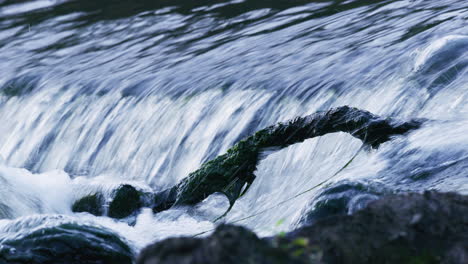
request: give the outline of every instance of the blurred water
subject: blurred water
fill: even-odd
[[[0,152],[6,163],[0,167],[0,214],[1,236],[10,236],[3,227],[35,218],[40,225],[74,221],[108,227],[127,239],[137,249],[155,240],[172,235],[193,234],[213,228],[212,220],[227,208],[226,200],[216,195],[196,208],[179,208],[155,215],[144,209],[134,227],[107,218],[72,213],[70,209],[73,200],[94,189],[108,189],[123,182],[159,190],[173,185],[204,162],[222,153],[240,139],[258,129],[290,118],[341,105],[352,105],[381,115],[404,119],[422,117],[430,120],[422,129],[384,144],[379,150],[360,152],[354,161],[330,182],[346,179],[379,182],[396,191],[435,189],[468,193],[467,169],[468,165],[468,4],[463,0],[441,1],[252,1],[148,1],[0,1],[0,123]],[[258,177],[246,195],[238,201],[225,221],[233,222],[269,208],[327,179],[343,167],[360,148],[361,143],[349,135],[335,134],[311,140],[273,154],[261,163],[256,173]],[[314,190],[281,206],[240,222],[263,235],[291,229],[303,210],[320,190]],[[15,234],[32,232],[26,228],[17,228]],[[58,222],[56,214],[64,218]]]

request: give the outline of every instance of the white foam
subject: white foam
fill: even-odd
[[[0,194],[0,200],[4,206],[8,207],[9,217],[17,217],[30,214],[45,213],[56,213],[67,214],[71,213],[70,207],[72,196],[71,181],[68,175],[64,172],[59,170],[51,171],[47,173],[39,174],[34,174],[25,169],[10,167],[4,165],[0,165],[0,181],[2,182]]]

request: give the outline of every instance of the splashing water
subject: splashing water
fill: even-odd
[[[148,4],[143,1],[113,1],[107,5],[86,1],[0,1],[0,123],[0,153],[4,159],[0,167],[0,240],[23,236],[40,228],[71,222],[107,228],[124,237],[136,251],[154,240],[177,235],[192,235],[214,228],[213,220],[229,206],[223,195],[213,195],[197,206],[176,208],[157,214],[146,208],[139,213],[133,226],[110,218],[71,212],[71,206],[76,199],[99,189],[108,193],[118,184],[129,183],[145,190],[160,190],[172,186],[207,161],[223,153],[237,141],[261,128],[284,120],[341,105],[351,105],[382,115],[401,119],[424,118],[429,120],[421,129],[383,144],[378,150],[359,152],[350,165],[324,185],[271,210],[267,209],[330,178],[354,156],[361,146],[359,141],[346,134],[334,134],[307,141],[272,154],[259,165],[253,185],[228,214],[225,221],[246,225],[261,235],[270,235],[282,230],[290,230],[320,192],[342,180],[380,183],[393,191],[419,191],[430,189],[468,193],[467,169],[468,165],[468,9],[465,1],[319,1],[310,3],[306,1],[229,1],[213,5],[200,0],[195,3],[180,0],[167,3]],[[242,221],[237,221],[262,211],[266,211]]]

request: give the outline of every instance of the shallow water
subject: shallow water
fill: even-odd
[[[122,1],[16,1],[0,0],[0,90],[0,155],[6,160],[0,167],[0,240],[26,235],[34,229],[69,221],[107,227],[123,237],[135,250],[166,236],[196,234],[214,228],[213,219],[222,214],[229,204],[222,196],[216,195],[194,208],[178,208],[154,215],[148,208],[138,215],[134,226],[108,218],[72,213],[71,206],[74,200],[96,190],[110,191],[116,184],[129,183],[148,189],[161,190],[175,184],[208,160],[224,152],[237,141],[259,129],[280,121],[341,105],[349,105],[399,119],[424,118],[430,120],[420,129],[384,144],[377,150],[360,150],[361,143],[347,134],[334,134],[307,141],[272,154],[259,165],[255,182],[245,196],[238,201],[225,220],[250,227],[261,235],[269,235],[296,227],[299,219],[321,191],[342,180],[356,181],[385,186],[392,191],[422,191],[428,189],[468,193],[468,4],[464,1],[255,1],[251,0],[218,2],[208,1]],[[323,185],[278,206],[282,202],[325,181]],[[334,177],[338,171],[357,153],[352,163]]]

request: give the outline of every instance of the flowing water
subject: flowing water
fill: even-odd
[[[84,213],[73,213],[70,208],[75,200],[96,190],[110,190],[121,183],[130,183],[144,189],[158,191],[174,185],[205,162],[223,153],[237,141],[261,128],[284,120],[337,106],[348,105],[398,119],[423,118],[429,119],[421,129],[383,144],[378,150],[360,150],[361,142],[343,133],[316,138],[274,153],[260,163],[256,172],[257,179],[224,220],[247,226],[262,236],[297,227],[302,214],[308,210],[319,193],[337,182],[357,182],[376,187],[380,192],[438,190],[468,193],[468,3],[463,0],[432,1],[428,0],[373,1],[279,0],[190,1],[180,0],[170,1],[0,0],[0,156],[0,241],[20,237],[44,227],[70,222],[108,228],[122,237],[135,251],[152,242],[169,236],[197,234],[215,228],[213,220],[228,208],[227,200],[221,195],[214,195],[195,207],[181,207],[155,214],[148,208],[142,209],[133,225],[106,217],[97,217]],[[322,185],[292,200],[288,199],[325,181]],[[345,169],[340,170],[357,153],[356,157]]]

